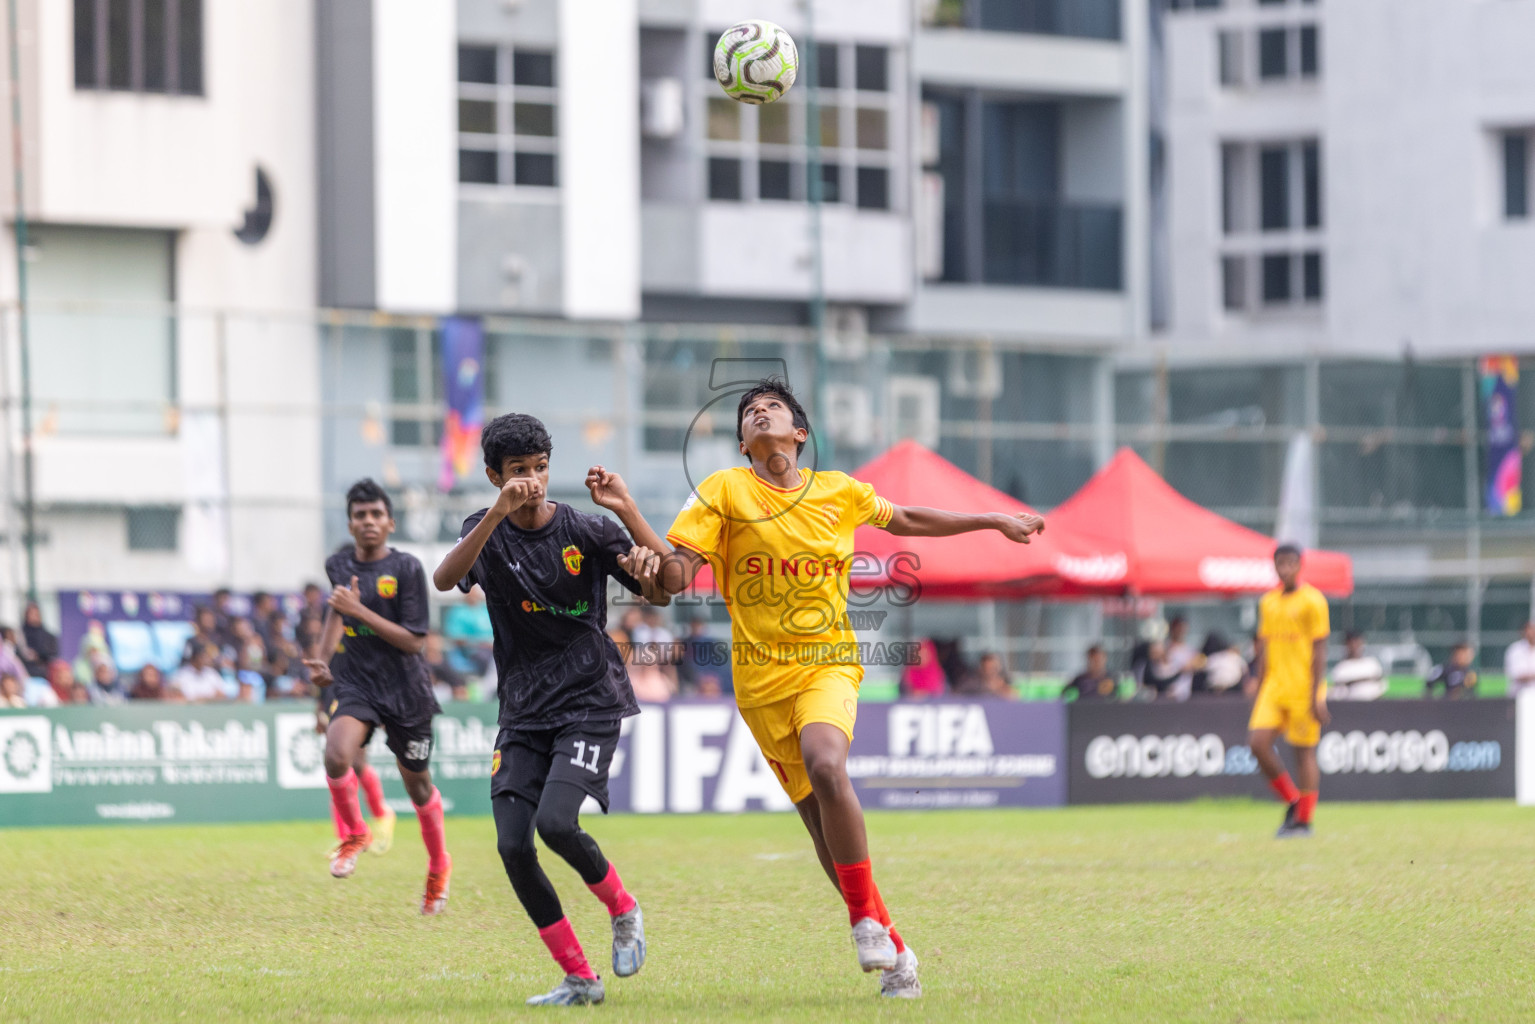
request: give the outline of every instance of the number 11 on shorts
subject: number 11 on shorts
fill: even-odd
[[[600,752],[600,745],[594,744],[590,745],[590,763],[586,763],[586,752],[588,745],[585,741],[577,740],[573,742],[577,751],[576,756],[571,758],[571,763],[595,774],[598,770],[598,760]]]

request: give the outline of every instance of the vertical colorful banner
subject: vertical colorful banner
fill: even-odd
[[[1522,509],[1522,447],[1517,415],[1518,361],[1513,356],[1491,356],[1480,359],[1480,395],[1486,418],[1487,440],[1487,476],[1485,503],[1488,513],[1500,516],[1514,516]]]
[[[479,458],[479,440],[484,418],[484,334],[480,321],[474,318],[446,317],[441,320],[441,349],[446,411],[441,450],[442,458],[438,484],[440,491],[447,492],[471,473]]]

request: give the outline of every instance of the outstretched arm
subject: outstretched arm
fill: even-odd
[[[894,513],[885,529],[893,535],[942,537],[989,529],[997,530],[1015,542],[1027,544],[1030,535],[1044,532],[1045,522],[1043,517],[1030,513],[1011,515],[1000,513],[960,513],[915,506],[894,506]]]

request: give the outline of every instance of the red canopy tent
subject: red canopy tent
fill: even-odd
[[[1022,546],[991,530],[938,538],[898,536],[867,525],[855,532],[855,551],[873,557],[851,580],[859,591],[919,580],[921,597],[957,600],[1021,600],[1034,597],[1085,598],[1126,595],[1157,597],[1258,593],[1278,585],[1271,560],[1276,541],[1218,515],[1181,496],[1130,449],[1123,449],[1076,493],[1047,517],[1047,531]],[[1033,512],[1026,504],[987,485],[918,443],[906,439],[851,473],[894,504],[928,506],[963,512]],[[1351,559],[1337,552],[1309,551],[1303,556],[1302,579],[1329,594],[1343,596],[1353,592]],[[696,592],[712,590],[713,578],[706,566],[694,582]]]
[[[855,532],[855,552],[871,554],[882,572],[853,577],[854,588],[865,589],[915,577],[920,583],[920,596],[961,600],[1017,600],[1046,594],[1058,586],[1053,562],[1063,549],[1051,526],[1024,545],[1009,540],[991,529],[948,537],[904,537],[868,525]],[[1028,505],[986,484],[914,441],[904,439],[850,475],[873,485],[877,493],[894,504],[935,507],[957,512],[1034,513]]]
[[[1064,597],[1124,593],[1156,597],[1206,594],[1227,595],[1261,592],[1278,585],[1272,561],[1275,540],[1230,521],[1183,497],[1131,450],[1121,448],[1112,461],[1048,517],[1048,530],[1070,540],[1073,552],[1055,561]],[[1351,594],[1353,587],[1351,559],[1340,553],[1316,550],[1303,553],[1301,580],[1337,597]]]

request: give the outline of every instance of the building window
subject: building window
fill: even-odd
[[[923,158],[933,180],[923,188],[931,204],[929,246],[941,241],[942,249],[924,254],[925,266],[941,270],[943,280],[997,285],[1118,290],[1122,287],[1122,212],[1118,204],[1067,201],[1062,180],[1064,105],[1058,102],[992,101],[975,91],[955,95],[929,94],[925,99],[936,123],[926,130],[931,139]],[[938,230],[936,211],[942,206],[942,228]]]
[[[752,107],[721,96],[712,76],[712,40],[709,79],[698,86],[704,90],[702,127],[707,195],[713,201],[805,201],[811,198],[809,133],[814,130],[821,163],[820,201],[851,204],[865,210],[884,210],[892,207],[902,109],[898,97],[891,92],[891,51],[885,47],[821,42],[815,48],[817,122],[809,124],[810,74],[803,68],[799,86],[779,102]]]
[[[1503,215],[1506,220],[1527,219],[1530,215],[1530,134],[1525,132],[1507,132],[1502,137],[1502,161],[1504,190]]]
[[[131,551],[149,551],[172,552],[178,550],[178,541],[180,509],[173,507],[133,507],[126,510],[127,548]]]
[[[1240,257],[1227,256],[1221,259],[1223,305],[1226,310],[1241,310],[1247,307],[1246,260]]]
[[[202,0],[73,0],[74,84],[77,89],[201,96],[204,90]]]
[[[1324,258],[1320,251],[1276,251],[1257,254],[1222,255],[1219,264],[1222,307],[1228,312],[1238,314],[1258,309],[1271,310],[1314,306],[1324,299]]]
[[[32,388],[39,421],[48,432],[64,435],[164,435],[176,431],[177,317],[175,313],[175,234],[165,231],[44,225],[32,227],[29,269]]]
[[[545,189],[558,186],[558,108],[554,56],[551,52],[503,46],[460,44],[458,55],[458,83],[459,180],[462,184]]]
[[[1279,232],[1297,229],[1316,230],[1323,226],[1322,176],[1320,146],[1316,139],[1293,142],[1224,144],[1221,149],[1223,230],[1228,236],[1258,229],[1265,232]]]
[[[440,446],[442,437],[442,406],[443,396],[440,333],[429,329],[387,328],[382,333],[382,339],[387,348],[390,404],[389,421],[389,442],[395,447]],[[487,373],[486,380],[489,389],[491,378]]]
[[[1321,303],[1325,295],[1324,264],[1320,235],[1324,220],[1321,149],[1316,139],[1292,141],[1224,143],[1221,148],[1223,253],[1219,262],[1222,307],[1230,312]]]
[[[710,200],[739,201],[742,197],[741,160],[715,157],[709,159],[709,196]]]
[[[1220,85],[1233,88],[1257,84],[1267,86],[1286,82],[1315,80],[1319,76],[1321,61],[1319,27],[1314,24],[1268,26],[1257,30],[1221,29],[1214,34],[1218,51],[1217,63]]]
[[[1118,39],[1120,35],[1120,0],[936,0],[925,5],[924,24],[935,27],[956,27],[995,31],[1105,39]],[[1216,6],[1212,0],[1202,0],[1201,6]]]

